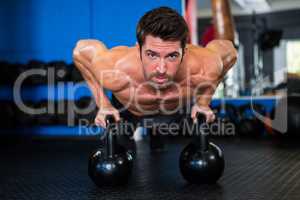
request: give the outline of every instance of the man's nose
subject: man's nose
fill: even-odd
[[[161,59],[159,65],[157,66],[157,70],[160,74],[164,74],[167,70],[165,61],[163,60],[165,59]]]

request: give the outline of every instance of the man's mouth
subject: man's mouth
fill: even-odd
[[[161,75],[156,76],[154,77],[155,81],[156,82],[160,84],[162,84],[166,82],[168,80],[167,76]]]

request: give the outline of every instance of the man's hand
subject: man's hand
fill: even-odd
[[[193,119],[194,123],[197,122],[197,114],[200,113],[204,114],[206,119],[206,123],[213,122],[215,119],[215,115],[209,106],[201,106],[197,104],[193,105],[191,113],[191,118]]]
[[[107,125],[105,119],[107,115],[113,115],[116,122],[120,121],[120,115],[118,110],[113,107],[111,107],[107,108],[99,109],[99,110],[95,119],[95,124],[104,128],[106,128]]]

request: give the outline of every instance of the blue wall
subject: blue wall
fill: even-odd
[[[0,60],[6,60],[10,62],[16,62],[25,63],[29,60],[34,59],[42,60],[47,62],[53,60],[63,60],[67,62],[72,62],[72,50],[79,39],[95,38],[104,42],[109,48],[118,45],[134,45],[136,41],[135,36],[135,31],[136,25],[140,17],[147,11],[153,8],[161,6],[169,6],[181,13],[181,0],[133,0],[129,1],[119,0],[74,0],[70,1],[66,0],[9,0],[0,2]],[[72,97],[65,95],[74,87],[50,87],[46,85],[35,87],[22,88],[22,96],[24,100],[32,100],[37,101],[44,98],[55,99],[77,99],[81,96],[90,95],[88,88],[76,91]],[[18,130],[18,134],[39,135],[78,135],[78,127],[54,126],[44,126],[40,127],[30,127]],[[0,86],[0,99],[8,100],[12,100],[12,88],[5,86]],[[55,96],[49,97],[47,91],[54,91]],[[0,129],[0,133],[3,132],[10,133],[8,129],[4,131]],[[11,130],[13,134],[16,130]]]
[[[147,11],[158,6],[169,6],[181,12],[181,0],[147,0],[143,1],[137,0],[128,1],[116,0],[111,1],[99,0],[74,0],[70,1],[66,0],[9,0],[9,1],[0,1],[0,60],[7,60],[11,62],[26,62],[31,59],[40,59],[46,61],[61,59],[71,63],[72,59],[72,50],[75,44],[79,39],[88,38],[95,38],[103,41],[109,47],[117,45],[134,45],[136,40],[135,37],[135,28],[139,18]]]

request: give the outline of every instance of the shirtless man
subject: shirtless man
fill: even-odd
[[[195,121],[197,113],[203,113],[206,117],[207,122],[213,121],[215,117],[210,107],[211,100],[216,88],[223,78],[226,73],[234,64],[237,58],[237,53],[231,41],[223,40],[215,40],[209,43],[205,48],[193,45],[186,45],[188,34],[188,28],[182,16],[172,9],[165,7],[161,7],[147,12],[140,20],[137,26],[136,33],[138,44],[132,47],[118,46],[108,50],[102,42],[95,40],[82,40],[78,41],[73,53],[73,56],[75,64],[81,72],[92,92],[99,110],[95,120],[95,124],[105,127],[105,116],[111,113],[118,122],[121,114],[121,118],[133,118],[137,120],[149,116],[172,116],[188,106],[192,104],[189,115]],[[113,104],[105,94],[103,89],[107,89],[111,91],[113,95]]]

